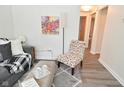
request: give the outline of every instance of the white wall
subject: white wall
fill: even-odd
[[[124,41],[123,43],[124,37],[124,14],[123,9],[124,11],[124,6],[109,6],[107,19],[106,22],[105,32],[104,35],[103,42],[100,55],[100,62],[115,76],[123,85],[124,87]]]
[[[12,17],[11,6],[4,6],[0,5],[0,37],[13,38],[14,34],[13,27]]]
[[[81,11],[80,14],[80,16],[88,16],[89,14],[89,12],[85,12]]]
[[[35,46],[36,50],[36,54],[38,59],[41,55],[41,50],[49,50],[49,49],[53,51],[53,56],[55,57],[62,53],[62,28],[60,28],[60,34],[58,35],[43,35],[41,32],[41,16],[47,16],[51,15],[56,16],[61,16],[64,12],[67,16],[66,17],[66,24],[67,24],[65,28],[65,52],[68,51],[69,45],[71,40],[74,39],[78,39],[79,27],[79,22],[80,10],[80,6],[63,6],[59,6],[55,5],[57,6],[13,6],[12,9],[13,10],[14,26],[15,36],[18,37],[20,35],[25,35],[27,38],[27,42],[30,46],[31,45]]]
[[[101,22],[99,22],[98,35],[97,33],[98,37],[97,35],[98,40],[97,38],[96,52],[95,50],[96,53],[100,53],[103,39],[104,33],[104,29],[105,27],[107,14],[108,8],[105,8],[103,9],[99,12],[100,14],[99,18],[100,16],[99,20]]]
[[[91,50],[90,50],[92,54],[100,53],[101,49],[102,42],[104,33],[105,24],[106,24],[107,10],[108,8],[107,7],[102,9],[101,9],[97,11],[96,10],[96,15],[95,20],[94,29],[92,41]]]

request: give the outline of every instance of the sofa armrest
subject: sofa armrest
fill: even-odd
[[[36,60],[35,59],[35,54],[34,47],[30,46],[23,46],[23,50],[26,54],[27,53],[31,54],[32,58],[32,61]]]

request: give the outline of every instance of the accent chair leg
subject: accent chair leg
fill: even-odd
[[[71,74],[74,75],[74,68],[72,68],[72,70]]]
[[[59,68],[61,63],[59,61],[58,64],[58,68]]]
[[[82,69],[83,62],[84,61],[81,61],[80,66]]]

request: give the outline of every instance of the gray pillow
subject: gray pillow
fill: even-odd
[[[8,42],[10,43],[0,45],[0,62],[4,61],[5,60],[10,59],[12,56],[11,46],[11,42]]]

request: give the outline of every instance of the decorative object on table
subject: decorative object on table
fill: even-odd
[[[74,68],[80,63],[81,63],[81,67],[82,67],[83,55],[84,57],[85,43],[82,41],[76,40],[72,40],[70,46],[69,52],[66,53],[58,56],[57,60],[58,62],[58,67],[60,67],[60,62],[61,62],[71,67],[72,69],[72,76],[74,73]]]
[[[47,65],[43,65],[40,67],[36,67],[38,68],[34,69],[33,74],[36,79],[40,79],[45,77],[46,76],[50,74],[49,70],[48,69]]]
[[[20,83],[20,81],[17,82],[19,82],[19,86],[24,87],[39,87],[39,86],[35,80],[34,78],[30,78]]]
[[[41,16],[41,29],[43,34],[59,34],[59,27],[60,21],[59,23],[60,19],[59,21],[59,16]]]

